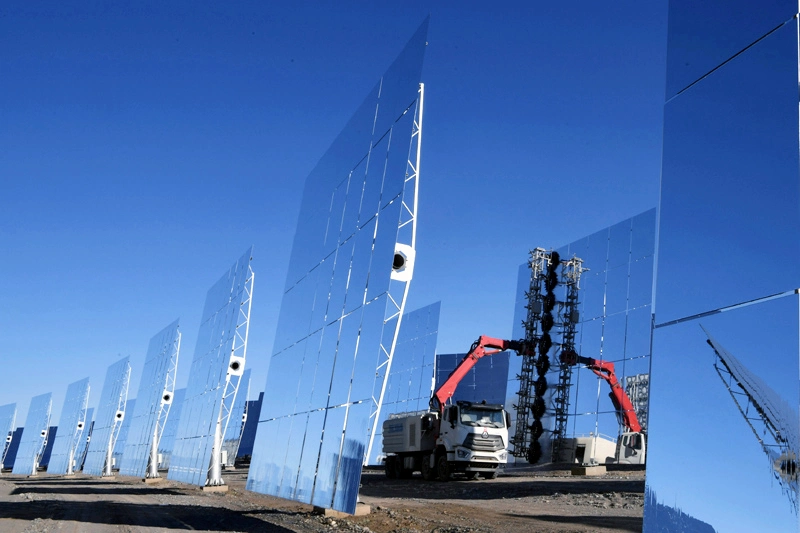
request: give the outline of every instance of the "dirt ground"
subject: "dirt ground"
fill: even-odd
[[[110,480],[81,476],[66,478],[41,473],[31,478],[0,474],[0,533],[86,532],[91,533],[193,530],[223,532],[329,532],[387,533],[582,532],[638,532],[642,529],[644,471],[611,471],[599,477],[577,477],[564,470],[547,470],[525,467],[517,469],[510,468],[496,480],[425,481],[417,474],[413,479],[387,479],[380,470],[364,470],[359,500],[372,507],[367,516],[340,518],[326,517],[314,512],[311,506],[244,491],[247,470],[226,471],[224,477],[230,488],[227,493],[205,493],[195,487],[166,480],[158,484],[146,485],[140,479],[120,477]]]

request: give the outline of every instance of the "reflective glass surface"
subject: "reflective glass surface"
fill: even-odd
[[[93,423],[94,408],[87,408],[86,415],[85,429],[81,438],[78,443],[75,459],[74,471],[82,470],[92,432],[94,421]]]
[[[644,212],[557,249],[563,261],[576,256],[582,259],[583,272],[580,281],[576,349],[581,356],[614,363],[616,377],[624,387],[626,378],[648,378],[650,371],[650,345],[652,325],[653,276],[656,230],[656,208]],[[609,396],[610,386],[582,364],[572,369],[568,416],[567,437],[599,435],[616,442],[617,435],[626,430],[618,421]],[[515,338],[524,338],[522,323],[525,317],[527,300],[525,294],[530,282],[530,267],[522,265],[519,272],[515,318]],[[545,429],[554,429],[554,387],[558,382],[558,351],[550,352],[551,370],[546,376],[549,388],[546,394],[547,412],[541,419]],[[516,421],[511,405],[518,403],[520,356],[511,355],[509,367],[509,380],[506,404],[512,412],[512,435]],[[637,403],[637,415],[646,432],[647,412],[647,397]],[[552,444],[543,437],[540,441],[547,457]],[[564,295],[557,290],[557,297],[563,301]]]
[[[414,214],[416,210],[416,157],[421,124],[419,83],[428,25],[427,19],[359,108],[307,178],[286,283],[247,485],[247,489],[353,513],[360,471],[372,427],[376,425],[385,379],[401,319],[409,278],[398,277],[392,266],[397,242],[413,248]],[[362,427],[362,413],[366,408],[367,418]]]
[[[3,463],[3,468],[9,469],[13,468],[19,446],[24,428],[22,427],[17,427],[12,434],[12,439],[7,450]]]
[[[250,387],[250,378],[251,370],[248,369],[244,371],[232,410],[227,430],[225,434],[222,448],[225,453],[225,458],[224,465],[233,466],[238,454],[243,430],[247,415],[248,399]]]
[[[14,426],[16,422],[16,403],[12,403],[0,406],[0,436],[3,440],[2,451],[0,454],[0,464],[4,464],[6,455],[10,444],[8,437],[12,435],[14,430]]]
[[[705,75],[785,22],[790,21],[797,11],[797,2],[785,0],[763,0],[756,2],[715,0],[700,2],[689,0],[670,0],[668,13],[667,98],[671,97]]]
[[[504,404],[507,393],[507,387],[509,371],[509,362],[512,352],[501,352],[491,356],[480,359],[471,370],[467,373],[459,384],[452,399],[453,404],[458,401],[480,402],[484,401],[491,404]],[[436,381],[434,390],[441,386],[467,354],[436,354]],[[510,404],[507,409],[511,410]]]
[[[144,477],[147,471],[153,440],[161,437],[173,400],[175,377],[177,369],[180,334],[177,319],[150,339],[134,408],[128,411],[130,419],[130,429],[124,444],[124,451],[121,455],[121,461],[117,462],[121,475]],[[122,436],[120,435],[116,449],[120,449]]]
[[[74,461],[78,447],[85,436],[86,413],[89,395],[89,377],[72,383],[68,386],[58,425],[58,429],[55,437],[47,471],[52,474],[66,474],[69,469],[69,460]]]
[[[83,473],[100,477],[104,471],[108,450],[112,450],[125,415],[124,411],[126,402],[131,369],[128,355],[108,367],[103,387],[101,392],[91,437],[83,467]]]
[[[48,466],[51,454],[53,449],[53,445],[55,441],[57,426],[49,426],[47,435],[46,444],[42,454],[39,462],[39,466],[49,470]]]
[[[798,233],[798,127],[797,104],[798,52],[797,3],[772,2],[725,7],[718,14],[698,17],[695,6],[679,1],[670,7],[669,67],[668,80],[681,77],[680,55],[690,63],[698,56],[711,63],[711,73],[666,103],[657,273],[656,324],[653,349],[645,531],[662,531],[669,520],[671,505],[720,531],[798,530],[796,462],[796,433],[798,397],[798,297],[795,290],[800,284]],[[701,459],[684,435],[724,436],[724,447]],[[743,52],[728,60],[712,44],[734,42]],[[766,253],[774,258],[772,266],[756,259]],[[679,407],[689,401],[690,417]]]
[[[46,393],[32,398],[26,419],[23,433],[16,454],[12,471],[13,474],[28,475],[34,475],[43,450],[48,429],[52,404],[51,393]]]
[[[390,372],[385,391],[378,422],[367,464],[373,465],[382,464],[382,432],[383,422],[392,414],[427,410],[433,391],[434,370],[437,359],[436,348],[441,302],[436,303],[405,314],[402,321]]]
[[[182,411],[186,389],[184,388],[175,390],[172,404],[158,447],[158,452],[160,460],[159,469],[168,469],[177,431],[178,424]]]
[[[126,415],[121,425],[113,447],[112,458],[112,465],[114,469],[119,469],[122,462],[123,455],[130,435],[131,426],[133,419],[133,415],[137,401],[136,399],[128,399],[125,405],[125,411]]]
[[[225,386],[234,382],[238,384],[244,364],[244,357],[240,361],[235,375],[230,369],[232,353],[244,353],[241,343],[245,343],[249,317],[249,304],[253,281],[253,273],[250,265],[252,258],[252,249],[248,249],[220,279],[208,290],[180,418],[170,460],[168,479],[203,486],[208,477],[216,425],[224,411],[223,402],[225,394],[230,392]]]
[[[647,485],[657,496],[655,503],[677,506],[685,513],[712,526],[718,531],[797,531],[798,518],[792,502],[797,497],[791,483],[781,482],[779,458],[784,452],[769,432],[769,419],[778,428],[783,438],[793,442],[789,450],[796,450],[798,417],[797,408],[800,391],[798,384],[798,307],[800,303],[796,294],[786,297],[723,312],[655,330],[653,348],[653,373],[650,428],[648,438]],[[645,510],[645,531],[661,531],[662,527],[648,505]],[[724,445],[714,447],[714,453],[705,453],[699,442],[716,441],[719,435]],[[736,380],[727,373],[716,350],[709,343],[709,337],[734,371]]]
[[[713,74],[665,105],[664,143],[661,197],[658,279],[657,322],[662,323],[796,288],[800,279],[800,218],[797,213],[800,196],[798,188],[797,45],[797,25],[786,25],[717,70]],[[753,255],[765,253],[776,256],[777,267],[763,270],[753,260]]]

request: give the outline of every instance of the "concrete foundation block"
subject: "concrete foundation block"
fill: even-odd
[[[202,487],[202,491],[204,492],[215,493],[220,493],[227,492],[230,488],[226,485],[218,485],[214,486],[206,486]]]
[[[606,472],[606,467],[603,465],[596,466],[573,466],[571,470],[572,475],[579,476],[595,476],[604,475]]]
[[[352,516],[365,516],[371,513],[371,506],[363,503],[359,502],[356,507],[354,515],[334,510],[314,506],[313,512],[316,514],[320,514],[326,517],[335,518],[346,518]]]

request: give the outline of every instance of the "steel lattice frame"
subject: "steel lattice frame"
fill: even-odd
[[[163,433],[174,398],[175,385],[182,333],[178,330],[172,349],[170,356],[170,364],[166,377],[165,394],[170,394],[170,402],[164,401],[161,402],[154,430],[154,435],[148,467],[147,477],[159,477],[158,470],[158,446],[161,441]]]
[[[649,394],[649,373],[644,373],[631,376],[625,378],[625,390],[635,409],[635,413],[642,429],[642,433],[647,433]]]
[[[226,380],[216,424],[211,458],[206,485],[215,486],[224,484],[222,477],[222,456],[223,440],[233,411],[236,396],[243,373],[235,373],[227,372]],[[248,262],[248,272],[243,287],[243,297],[240,305],[231,348],[231,357],[240,358],[244,366],[246,359],[247,339],[248,339],[254,280],[254,274],[250,262]]]
[[[122,389],[117,408],[117,412],[123,412],[123,418],[115,418],[109,437],[109,441],[107,450],[105,464],[102,476],[112,476],[112,456],[115,445],[124,421],[125,411],[129,389],[131,366],[127,365],[125,372],[126,374],[122,379]]]
[[[561,308],[556,325],[561,334],[560,350],[565,351],[575,351],[575,341],[578,318],[579,293],[581,273],[585,270],[582,266],[582,259],[575,256],[561,264],[561,283],[565,289],[565,298],[563,302],[559,302]],[[560,361],[559,366],[559,375],[554,402],[554,412],[555,426],[553,430],[553,443],[551,460],[555,462],[560,460],[561,443],[567,432],[570,391],[573,366]]]
[[[518,403],[513,406],[516,411],[516,422],[515,433],[511,440],[513,446],[512,455],[522,458],[527,457],[531,440],[531,413],[533,384],[536,378],[535,364],[536,360],[535,352],[521,354],[522,360],[521,373],[517,377],[521,383],[518,395]],[[524,322],[525,340],[529,346],[538,346],[542,308],[543,292],[543,279],[549,260],[549,254],[542,248],[536,248],[530,252],[530,257],[529,265],[531,273],[529,288],[526,292],[527,306],[527,317]]]
[[[405,112],[414,112],[414,117],[405,180],[401,202],[401,214],[398,229],[397,243],[416,250],[416,229],[419,185],[419,174],[421,158],[422,132],[424,100],[424,84],[420,82],[417,100]],[[380,359],[377,366],[377,372],[383,372],[383,378],[378,399],[373,394],[369,418],[369,436],[363,463],[367,462],[373,447],[383,399],[404,311],[410,284],[409,280],[403,281],[392,279],[389,289],[386,315],[384,319],[384,326],[395,319],[394,333],[391,337],[391,345],[385,345],[382,340],[380,347]]]
[[[709,344],[714,350],[717,356],[714,362],[714,368],[732,398],[734,403],[770,461],[773,475],[779,483],[782,491],[788,498],[793,512],[797,515],[800,490],[797,467],[798,452],[797,415],[788,404],[781,406],[782,399],[756,376],[742,365],[735,357],[718,344],[705,329]],[[780,417],[781,408],[788,413],[786,417]],[[732,366],[737,369],[735,373]]]

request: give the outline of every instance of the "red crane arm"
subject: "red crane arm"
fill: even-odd
[[[510,341],[494,338],[487,336],[480,336],[478,340],[472,345],[469,351],[443,384],[435,391],[431,399],[430,404],[431,409],[437,411],[443,416],[445,403],[453,396],[458,385],[464,377],[482,357],[489,356],[509,349],[520,351],[523,343],[520,341]]]
[[[609,396],[617,412],[621,415],[623,423],[628,430],[632,432],[641,432],[641,426],[635,413],[635,409],[630,399],[616,377],[614,364],[610,362],[599,360],[581,356],[574,352],[562,352],[561,358],[563,362],[572,365],[579,363],[584,364],[598,376],[606,381],[611,388],[611,392]]]

